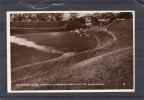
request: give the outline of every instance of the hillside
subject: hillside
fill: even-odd
[[[36,90],[42,89],[46,90],[51,89],[64,89],[68,90],[73,89],[106,89],[129,89],[133,88],[133,77],[132,79],[133,73],[133,41],[132,36],[133,32],[132,25],[132,21],[128,20],[124,20],[126,21],[117,21],[108,26],[104,26],[108,28],[107,34],[105,33],[93,31],[92,30],[91,35],[95,36],[99,41],[99,46],[96,47],[92,49],[72,54],[73,55],[68,55],[64,57],[56,58],[52,60],[47,60],[43,62],[36,63],[29,65],[22,66],[18,68],[12,69],[12,89],[26,89],[24,90],[31,89],[38,89]],[[20,87],[18,88],[14,86],[18,83],[25,83],[54,84],[56,83],[61,84],[83,84],[81,83],[87,84],[91,83],[96,84],[102,84],[100,85],[81,85],[69,86],[71,85],[65,86],[43,86],[35,87],[37,86],[29,87]]]
[[[70,30],[75,29],[83,28],[87,28],[87,26],[77,21],[59,21],[55,22],[11,22],[10,26],[11,26],[10,32],[11,30],[11,35],[20,34],[27,34],[31,33],[35,34],[35,33],[50,32],[57,32]]]

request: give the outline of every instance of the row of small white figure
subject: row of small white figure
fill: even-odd
[[[103,28],[91,27],[91,29],[96,29],[96,31],[107,31],[107,30],[106,26],[105,28]]]
[[[86,30],[81,28],[82,29],[76,29],[69,32],[74,32],[78,34],[80,34],[80,38],[82,35],[80,33],[80,32],[84,32],[84,36],[85,34],[88,38],[90,35],[86,33]],[[107,31],[107,28],[99,28],[101,29],[96,28],[97,31]]]
[[[99,32],[100,31],[107,31],[107,28],[100,28]]]
[[[81,28],[82,29],[76,29],[69,32],[74,32],[78,34],[79,34],[80,37],[83,35],[79,33],[81,32],[84,32],[84,35],[88,37],[90,36],[90,35],[86,33],[86,30]]]

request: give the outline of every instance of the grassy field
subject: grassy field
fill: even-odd
[[[12,22],[10,23],[11,27],[20,27],[24,28],[22,27],[27,28],[48,28],[46,27],[53,28],[62,27],[67,23],[69,22],[65,21],[59,21],[55,22],[51,21],[52,22],[47,22],[41,21],[43,22]]]
[[[11,44],[11,53],[12,51],[11,56],[11,60],[12,64],[11,62],[12,69],[15,68],[19,68],[17,67],[21,66],[34,63],[36,62],[43,61],[55,58],[60,56],[62,55],[57,53],[53,54],[49,53],[40,51],[33,48],[28,47],[19,45],[12,43]]]
[[[99,41],[99,47],[92,48],[84,51],[78,52],[70,56],[59,58],[52,60],[45,60],[46,55],[39,55],[40,57],[42,56],[44,62],[35,64],[28,66],[23,66],[18,68],[12,69],[12,89],[15,90],[31,90],[35,89],[40,90],[40,89],[47,90],[55,89],[56,90],[60,89],[64,90],[77,89],[132,89],[133,87],[133,47],[132,36],[133,32],[132,25],[132,21],[128,20],[124,21],[117,21],[107,27],[109,31],[113,33],[117,38],[118,39],[114,41],[114,40],[110,34],[103,32],[97,32],[90,30],[88,30],[90,33],[92,37],[96,37]],[[46,37],[47,34],[43,35],[35,35],[31,36],[29,35],[17,36],[19,37],[28,39],[42,45],[46,45],[48,46],[53,43],[42,42],[45,41],[50,37],[48,36]],[[85,85],[77,85],[69,86],[71,85],[63,86],[29,86],[16,87],[15,85],[18,84],[22,84],[24,83],[28,83],[49,84],[68,84],[72,83],[73,84],[87,84]],[[94,84],[102,84],[100,85],[88,85],[89,83]],[[66,39],[70,39],[71,38],[66,35]],[[57,41],[57,39],[50,39],[48,40],[53,40]],[[59,45],[58,43],[58,48],[62,48]],[[67,51],[63,50],[61,50],[65,52]],[[39,60],[39,56],[37,59]],[[57,44],[52,44],[55,45]]]
[[[31,33],[32,34],[46,32],[62,32],[68,30],[72,30],[76,29],[85,28],[83,29],[87,28],[87,26],[83,24],[79,23],[81,22],[75,21],[59,21],[55,22],[11,22],[10,27],[11,25],[10,33],[11,31],[11,35],[23,34],[27,34]]]
[[[115,22],[111,25],[107,27],[108,29],[109,30],[114,33],[115,33],[116,37],[118,37],[118,41],[114,44],[121,46],[126,46],[131,45],[132,47],[133,43],[133,21],[131,20],[125,20],[127,21],[123,20],[119,20]]]
[[[17,35],[18,37],[27,39],[28,41],[32,41],[40,45],[51,46],[55,48],[61,50],[59,51],[68,52],[79,52],[85,50],[94,48],[97,44],[97,40],[92,36],[88,37],[80,37],[78,34],[69,32],[70,31],[65,31],[67,32],[53,32],[41,33],[37,34],[21,35]]]

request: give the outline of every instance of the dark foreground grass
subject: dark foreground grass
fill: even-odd
[[[43,61],[55,58],[61,56],[61,54],[57,54],[57,53],[52,54],[47,52],[42,52],[44,51],[37,50],[34,48],[23,46],[12,43],[11,44],[11,65],[12,69],[15,68],[19,68],[17,67],[21,66],[34,63]]]
[[[36,84],[34,83],[41,84],[88,84],[86,85],[62,86],[53,86],[27,87],[23,87],[13,88],[16,89],[42,89],[46,90],[57,89],[68,89],[66,90],[73,89],[128,89],[132,88],[133,84],[133,80],[132,77],[133,73],[132,56],[132,48],[128,47],[130,48],[116,50],[109,54],[107,54],[101,57],[96,56],[89,59],[84,60],[78,63],[70,63],[66,61],[69,61],[65,59],[53,62],[46,64],[41,64],[40,68],[39,65],[35,66],[32,67],[34,68],[28,68],[30,72],[25,73],[27,72],[25,68],[20,70],[17,70],[24,74],[25,72],[24,78],[28,78],[15,82],[21,84],[21,83],[25,83]],[[103,85],[87,85],[89,84],[105,84]],[[72,60],[71,58],[71,62],[73,62]],[[13,73],[13,75],[17,75],[15,74]],[[13,86],[15,83],[14,81]],[[30,70],[33,69],[35,70]],[[32,75],[33,72],[33,77]]]

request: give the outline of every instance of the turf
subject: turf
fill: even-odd
[[[55,58],[61,56],[61,54],[56,53],[54,54],[48,53],[38,50],[37,50],[34,48],[32,48],[24,46],[19,45],[12,43],[11,44],[11,64],[12,68],[17,68],[17,67],[33,63],[47,60]]]
[[[12,89],[15,90],[34,90],[32,89],[38,90],[42,89],[45,90],[49,90],[53,89],[55,90],[62,89],[66,90],[75,89],[73,90],[82,89],[132,89],[133,87],[133,41],[132,36],[133,32],[132,25],[132,21],[128,20],[124,20],[126,21],[117,21],[107,27],[109,31],[113,33],[117,38],[117,40],[113,41],[111,37],[108,35],[101,33],[103,32],[96,33],[93,31],[89,30],[90,32],[100,40],[100,45],[102,45],[110,42],[110,44],[108,45],[103,46],[103,48],[97,48],[97,47],[84,51],[82,51],[70,56],[50,61],[51,60],[47,60],[44,62],[39,64],[35,64],[28,66],[24,66],[20,68],[12,70]],[[58,84],[56,83],[65,84],[71,84],[69,83],[76,84],[80,84],[82,83],[87,84],[85,85],[79,85],[71,86],[67,85],[63,86],[42,86],[36,87],[38,86],[17,87],[14,85],[18,83],[25,83],[52,84]],[[35,40],[39,40],[40,42],[39,38],[37,35],[37,39],[36,38],[32,40],[38,43],[41,43],[36,41]],[[89,84],[89,83],[100,84],[102,85],[86,85]],[[25,38],[29,39],[29,37],[22,37]]]
[[[63,52],[80,52],[86,50],[91,49],[95,47],[96,47],[97,43],[97,40],[91,36],[89,37],[80,37],[78,34],[69,32],[69,31],[65,32],[53,32],[41,33],[37,34],[21,35],[17,35],[18,37],[28,39],[26,40],[32,41],[40,45],[51,46]]]

